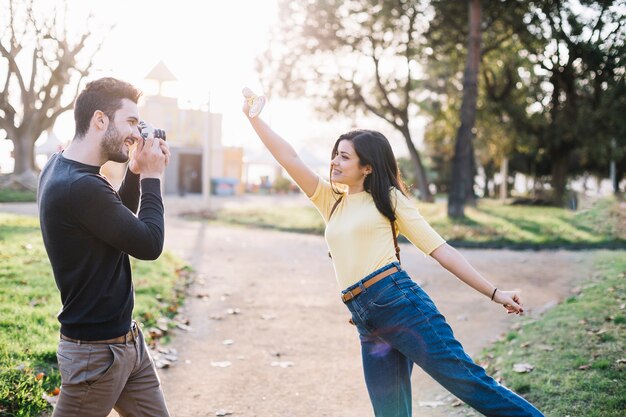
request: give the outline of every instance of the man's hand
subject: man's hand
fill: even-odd
[[[141,175],[141,178],[160,178],[165,168],[169,161],[170,155],[169,147],[165,141],[161,139],[156,139],[151,135],[145,140],[139,141],[130,161],[129,168],[133,173]]]

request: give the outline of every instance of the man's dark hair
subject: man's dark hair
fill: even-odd
[[[76,126],[75,137],[83,137],[88,131],[91,119],[95,111],[99,110],[106,114],[109,119],[113,122],[115,112],[122,107],[122,99],[128,99],[137,103],[142,93],[134,86],[126,82],[110,77],[105,77],[88,83],[85,88],[76,99],[74,111],[74,117]]]

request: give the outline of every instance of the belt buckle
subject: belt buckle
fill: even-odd
[[[352,291],[353,290],[349,290],[341,296],[344,302],[345,303],[355,298],[355,296]],[[349,299],[348,297],[349,294]]]

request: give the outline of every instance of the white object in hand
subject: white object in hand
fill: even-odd
[[[252,118],[256,117],[262,110],[266,102],[266,96],[258,96],[253,93],[247,86],[242,91],[242,93],[247,100],[249,108],[248,117]]]

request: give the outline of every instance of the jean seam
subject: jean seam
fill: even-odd
[[[449,347],[448,343],[445,342],[442,337],[436,329],[436,327],[431,323],[431,319],[427,317],[426,320],[427,324],[433,333],[437,336],[438,340],[444,344],[445,348],[473,380],[481,382],[481,379],[479,378],[467,367],[462,358]],[[520,404],[513,400],[513,399],[517,400],[517,398],[509,396],[505,396],[496,389],[490,386],[484,387],[489,389],[499,396],[501,399],[506,401],[518,407],[525,408],[523,403]],[[420,295],[414,292],[417,297],[423,302],[423,297]],[[416,309],[419,310],[419,307],[412,301]],[[517,394],[510,392],[515,396],[517,396]],[[507,389],[509,388],[503,387]]]

